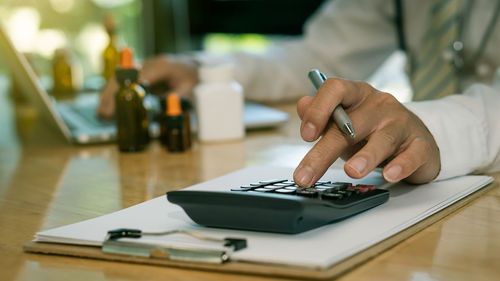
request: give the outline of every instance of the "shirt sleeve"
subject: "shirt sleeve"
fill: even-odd
[[[495,88],[480,84],[471,85],[462,95],[453,95],[439,100],[407,103],[406,106],[424,122],[434,137],[440,150],[441,162],[441,170],[437,178],[439,180],[472,173],[484,173],[500,171],[500,89]]]
[[[257,101],[268,102],[290,100],[295,100],[305,95],[314,93],[314,88],[307,79],[307,74],[310,69],[318,68],[328,76],[336,76],[352,80],[365,80],[397,49],[397,37],[393,22],[394,12],[393,2],[385,0],[333,0],[325,3],[306,23],[303,37],[272,48],[263,55],[254,55],[246,53],[235,53],[221,58],[201,57],[201,61],[230,61],[234,63],[236,79],[244,86],[246,98]]]

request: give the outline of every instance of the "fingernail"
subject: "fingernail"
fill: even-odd
[[[400,175],[402,171],[402,170],[401,166],[397,165],[396,165],[389,167],[384,173],[384,177],[387,181],[391,182],[395,182],[399,180]]]
[[[359,173],[362,174],[365,169],[367,165],[367,161],[365,158],[361,157],[357,157],[350,161],[349,164],[351,167]]]
[[[312,181],[313,175],[313,171],[310,167],[307,166],[303,167],[298,169],[300,170],[296,171],[296,177],[294,178],[298,179],[298,183],[296,183],[300,186],[309,186],[311,181]]]
[[[316,128],[312,123],[308,122],[307,122],[304,127],[302,133],[302,135],[305,140],[310,141],[314,140],[314,139],[316,135]]]

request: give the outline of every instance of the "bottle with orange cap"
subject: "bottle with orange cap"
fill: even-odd
[[[164,116],[161,133],[161,142],[166,146],[169,151],[174,152],[182,152],[188,148],[185,130],[185,118],[182,109],[181,104],[181,100],[177,94],[172,93],[167,96],[166,103],[166,113]]]
[[[144,104],[144,100],[146,93],[144,89],[138,82],[138,71],[133,64],[133,51],[129,48],[124,48],[120,54],[120,64],[116,69],[116,79],[120,86],[119,90],[115,96],[118,144],[120,151],[129,152],[144,150],[149,141],[149,125],[148,112]]]

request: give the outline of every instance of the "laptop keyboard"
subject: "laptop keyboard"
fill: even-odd
[[[99,119],[97,116],[95,106],[94,104],[89,104],[87,105],[80,105],[72,107],[69,107],[72,111],[80,116],[87,122],[91,125],[97,127],[105,126],[108,125],[112,125],[114,124],[114,120],[107,120]]]

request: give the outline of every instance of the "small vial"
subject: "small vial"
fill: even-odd
[[[186,148],[186,144],[184,140],[184,134],[183,130],[184,126],[184,117],[182,113],[181,102],[179,96],[174,93],[170,93],[167,98],[167,110],[165,126],[165,141],[168,151],[173,152],[183,152]]]
[[[188,98],[180,98],[181,109],[183,122],[182,127],[182,136],[183,150],[187,150],[192,146],[191,127],[191,119],[190,114],[191,104]],[[169,117],[168,108],[169,108],[168,99],[167,97],[162,97],[160,102],[161,102],[162,113],[160,116],[160,143],[168,148],[170,133],[171,133],[168,129],[168,124],[172,119],[171,112]],[[172,97],[169,103],[177,103],[177,101],[174,101]]]

